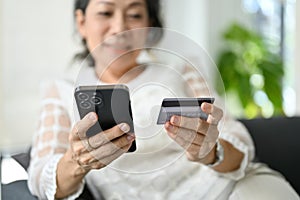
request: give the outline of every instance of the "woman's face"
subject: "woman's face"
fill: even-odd
[[[133,29],[147,27],[150,25],[147,10],[147,6],[145,0],[90,0],[84,15],[81,10],[76,10],[76,19],[79,32],[86,41],[87,47],[92,54],[96,62],[96,66],[102,63],[100,62],[107,63],[103,62],[104,54],[106,60],[110,60],[129,51],[132,46],[134,35],[129,33],[121,34],[119,33]],[[124,68],[134,62],[138,54],[137,52],[133,52],[125,56],[122,56],[121,61],[116,63],[117,65],[121,63]],[[118,70],[123,70],[119,65]]]

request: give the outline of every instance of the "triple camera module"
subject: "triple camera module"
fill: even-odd
[[[100,95],[96,93],[92,93],[90,96],[89,94],[80,92],[81,93],[78,93],[77,97],[80,101],[80,102],[79,106],[83,109],[90,109],[92,106],[99,105],[103,104],[103,99],[99,96]]]

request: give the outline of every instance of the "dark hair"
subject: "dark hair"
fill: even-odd
[[[147,10],[150,21],[151,28],[152,27],[161,28],[163,27],[160,16],[160,0],[145,0],[146,2]],[[87,60],[89,65],[92,66],[94,65],[94,61],[92,57],[88,55],[90,53],[86,45],[86,43],[85,39],[82,39],[82,45],[84,46],[84,50],[82,52],[78,53],[74,56],[74,60],[82,60],[86,58],[89,59]],[[74,10],[74,14],[78,9],[82,11],[84,15],[90,0],[75,0]],[[151,35],[151,42],[154,43],[158,42],[162,36],[162,31],[155,31],[155,35]]]

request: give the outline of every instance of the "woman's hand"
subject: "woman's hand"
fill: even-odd
[[[83,170],[98,169],[102,168],[110,163],[117,158],[120,157],[123,153],[127,152],[135,138],[133,134],[129,134],[130,128],[128,124],[124,123],[117,125],[110,129],[106,130],[91,137],[87,139],[86,134],[87,130],[97,122],[97,116],[95,113],[91,112],[75,125],[70,135],[69,140],[71,147],[72,153],[72,157]]]
[[[86,131],[97,122],[97,114],[92,112],[88,114],[74,126],[69,136],[70,147],[58,164],[57,171],[57,183],[56,198],[63,198],[75,192],[85,175],[92,169],[99,169],[104,167],[119,157],[124,153],[128,151],[135,138],[133,134],[130,134],[130,128],[128,124],[122,123],[89,138],[86,137]]]
[[[204,164],[209,164],[215,161],[215,144],[219,134],[219,131],[217,127],[219,122],[223,116],[223,111],[215,105],[208,103],[203,103],[200,108],[209,115],[206,121],[199,118],[191,118],[180,116],[172,116],[169,123],[168,121],[165,125],[165,127],[169,136],[185,149],[187,157],[190,161],[200,162]]]

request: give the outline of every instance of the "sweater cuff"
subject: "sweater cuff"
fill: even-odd
[[[41,186],[40,191],[44,191],[44,195],[45,194],[47,199],[50,200],[54,200],[57,187],[56,176],[57,166],[59,161],[63,156],[63,154],[59,154],[55,155],[48,161],[43,169],[41,176],[42,180],[41,181],[40,188]],[[82,192],[84,188],[84,181],[82,181],[77,191],[71,195],[63,199],[69,200],[73,200],[77,198]]]
[[[221,133],[219,138],[224,140],[230,143],[231,144],[238,150],[244,154],[244,156],[239,168],[236,170],[231,172],[223,173],[219,173],[220,175],[233,180],[238,180],[242,179],[245,175],[246,169],[250,161],[249,158],[249,153],[255,150],[248,146],[235,137],[229,134],[223,133],[222,135]]]

